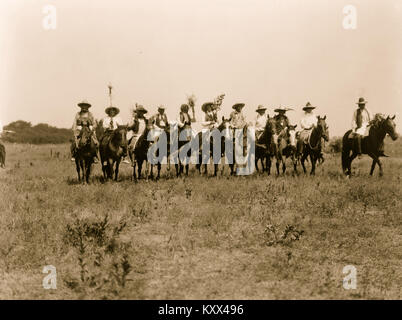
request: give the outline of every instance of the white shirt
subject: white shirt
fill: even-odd
[[[362,128],[364,128],[365,129],[368,125],[371,119],[371,115],[370,111],[365,108],[364,108],[361,113],[362,121]],[[353,115],[352,124],[352,128],[355,132],[357,128],[357,109],[356,109]]]
[[[257,115],[254,122],[255,130],[258,131],[264,131],[266,125],[267,119],[267,115],[265,114],[262,115],[258,114]]]
[[[305,113],[304,117],[301,120],[301,128],[305,130],[307,130],[311,129],[313,125],[316,126],[317,124],[317,118],[315,114],[313,113]]]
[[[109,116],[108,116],[103,119],[103,128],[106,129],[112,129],[114,130],[118,128],[118,126],[123,125],[121,118],[116,116],[112,118]],[[111,123],[113,119],[113,125],[111,128]]]

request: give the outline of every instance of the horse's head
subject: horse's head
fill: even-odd
[[[392,140],[396,140],[398,137],[398,135],[396,131],[396,125],[394,121],[395,117],[395,115],[392,117],[389,116],[385,119],[383,119],[381,126],[387,134],[389,134],[392,139]]]
[[[276,130],[276,122],[274,118],[268,117],[266,123],[264,131],[272,135]]]
[[[79,135],[80,137],[78,145],[79,147],[83,147],[86,146],[91,143],[91,138],[92,132],[90,128],[89,127],[89,123],[86,121],[81,122],[82,128]]]
[[[297,140],[296,137],[296,129],[297,125],[289,125],[287,129],[287,132],[289,137],[290,145],[296,147]]]
[[[317,127],[320,132],[321,132],[321,136],[325,139],[324,140],[328,142],[329,141],[329,137],[328,124],[327,126],[325,119],[326,121],[326,116],[323,117],[317,116]]]
[[[111,141],[114,146],[118,148],[122,148],[125,153],[126,151],[128,146],[127,137],[127,126],[125,125],[119,125],[113,132],[112,134]]]

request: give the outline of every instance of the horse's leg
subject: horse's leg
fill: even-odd
[[[308,153],[307,152],[303,152],[301,159],[301,163],[304,173],[306,173],[306,168],[304,163],[308,156]]]
[[[315,175],[315,170],[317,158],[314,155],[312,151],[310,154],[310,158],[312,167],[311,170],[310,175]]]
[[[370,176],[372,176],[376,165],[377,163],[377,161],[373,158],[370,172]]]
[[[208,169],[207,164],[204,164],[204,173],[207,177],[208,175]]]
[[[159,180],[160,178],[161,165],[162,164],[158,162],[157,167],[158,171],[157,174],[157,178],[155,179]],[[168,166],[170,166],[170,165],[168,162]]]
[[[120,159],[116,161],[115,175],[115,179],[114,179],[117,183],[118,179],[119,167],[121,159]]]
[[[267,155],[266,158],[266,165],[267,175],[269,176],[271,172],[271,166],[272,164],[270,155]]]
[[[286,159],[282,159],[282,173],[285,174],[286,170]]]
[[[349,157],[348,162],[348,175],[350,176],[352,174],[351,165],[353,160],[357,157],[357,153],[353,152],[351,156]]]
[[[137,160],[138,166],[138,179],[141,179],[141,174],[143,162],[143,160],[139,160],[138,162]]]
[[[256,155],[255,160],[255,168],[257,173],[259,173],[258,162],[259,159]]]
[[[78,156],[77,156],[75,160],[76,164],[76,168],[78,176],[78,182],[79,182],[81,181],[80,168]]]
[[[108,159],[108,179],[113,179],[113,161],[112,159]]]
[[[176,176],[177,177],[179,177],[179,164],[175,164]]]
[[[218,168],[218,164],[214,164],[214,176],[216,177],[217,176]]]
[[[89,184],[89,179],[91,171],[91,165],[93,160],[89,159],[87,163],[86,176],[86,183]]]
[[[189,170],[189,164],[186,164],[185,167],[185,175],[188,176]]]

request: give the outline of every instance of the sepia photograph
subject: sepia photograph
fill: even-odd
[[[251,317],[246,301],[311,300],[402,300],[402,14],[402,0],[44,0],[0,0],[0,300],[117,300],[158,301],[149,311],[149,318],[191,318],[221,315]],[[177,301],[209,302],[197,306]]]

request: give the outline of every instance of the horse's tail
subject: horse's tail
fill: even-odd
[[[348,145],[348,141],[351,130],[350,130],[344,134],[342,141],[342,166],[343,172],[346,172],[349,164],[349,158],[350,150],[350,146]]]

